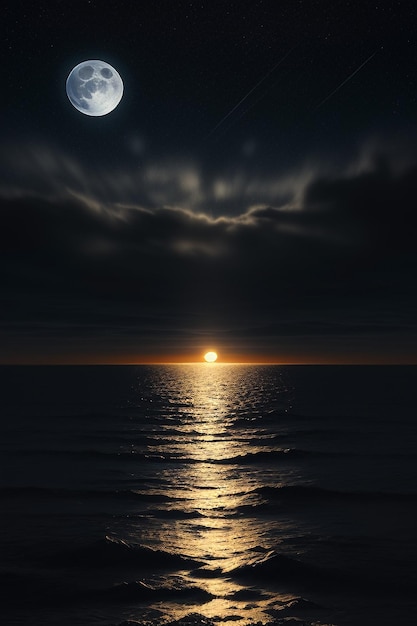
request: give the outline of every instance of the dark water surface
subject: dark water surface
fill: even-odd
[[[1,507],[0,530],[1,624],[115,626],[122,624],[162,624],[179,620],[191,625],[221,622],[293,624],[379,625],[415,623],[417,616],[417,367],[265,366],[202,364],[197,365],[92,367],[0,367],[1,457],[0,490]]]

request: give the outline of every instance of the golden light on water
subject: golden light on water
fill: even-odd
[[[205,361],[209,363],[212,363],[216,361],[218,357],[217,353],[214,351],[208,351],[204,356]]]
[[[162,459],[167,455],[179,462],[171,467],[157,466],[165,484],[155,494],[163,496],[169,494],[169,500],[159,505],[166,512],[152,530],[147,531],[147,543],[156,548],[162,543],[163,550],[171,554],[179,554],[198,561],[202,565],[177,574],[178,584],[202,589],[212,595],[204,601],[190,599],[186,604],[175,598],[164,603],[164,612],[170,620],[182,620],[190,613],[199,613],[206,619],[221,620],[225,626],[232,626],[238,612],[242,614],[241,626],[268,622],[271,603],[281,608],[282,603],[295,598],[279,591],[262,592],[254,603],[248,603],[246,595],[252,593],[252,583],[234,579],[233,570],[247,564],[271,549],[269,536],[276,533],[276,524],[285,537],[287,521],[240,514],[241,507],[246,511],[263,502],[256,490],[264,484],[264,471],[260,480],[252,465],[239,464],[241,460],[265,449],[265,443],[256,444],[255,440],[263,435],[257,426],[253,434],[251,426],[257,405],[242,405],[242,393],[251,394],[260,384],[258,369],[243,365],[221,363],[207,371],[207,364],[214,363],[211,352],[204,355],[205,363],[176,365],[167,365],[157,370],[157,388],[159,397],[166,403],[166,417],[152,433],[152,455]],[[132,519],[132,535],[126,537],[136,544],[142,544],[142,522]],[[156,601],[150,608],[160,610],[160,604]],[[176,513],[180,502],[183,515]]]
[[[190,611],[204,615],[205,619],[220,618],[226,624],[236,619],[236,611],[243,610],[242,624],[265,622],[268,616],[264,612],[273,596],[266,594],[250,607],[246,601],[239,601],[239,594],[245,594],[246,585],[232,579],[227,573],[254,558],[260,549],[270,549],[267,537],[270,529],[269,521],[238,515],[239,507],[256,505],[259,496],[251,494],[260,484],[251,469],[236,470],[236,465],[225,460],[256,453],[258,448],[250,442],[250,432],[245,429],[245,418],[250,419],[246,412],[242,411],[243,431],[237,428],[236,421],[241,399],[243,382],[248,376],[245,366],[220,363],[208,373],[204,363],[167,368],[165,388],[170,388],[170,398],[176,397],[182,414],[176,426],[176,437],[170,444],[170,454],[191,462],[181,464],[175,471],[175,479],[169,492],[172,501],[166,505],[168,510],[181,502],[186,514],[183,520],[178,520],[175,524],[168,518],[162,533],[164,537],[164,547],[169,553],[186,555],[206,564],[198,570],[181,574],[187,585],[202,587],[214,597],[205,603],[185,606],[175,601],[164,604],[164,611],[173,619],[183,619]],[[209,351],[204,357],[206,363],[214,363],[218,354]],[[165,437],[162,432],[162,445],[153,451],[164,456],[166,450]],[[256,370],[253,370],[253,388],[257,385]],[[283,598],[274,592],[274,601]],[[172,422],[165,427],[172,429]]]

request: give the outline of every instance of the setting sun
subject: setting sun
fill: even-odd
[[[205,361],[209,363],[212,363],[216,361],[218,357],[217,353],[213,351],[208,351],[204,356]]]

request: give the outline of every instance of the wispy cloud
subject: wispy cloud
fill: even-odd
[[[45,197],[59,198],[70,192],[104,204],[129,203],[152,209],[163,206],[177,206],[214,217],[239,215],[254,206],[265,205],[300,209],[306,189],[312,182],[321,177],[344,177],[355,176],[374,168],[375,154],[390,153],[382,142],[375,139],[367,142],[358,152],[357,156],[341,165],[330,159],[306,158],[303,163],[291,169],[275,171],[272,163],[261,173],[252,167],[247,166],[243,160],[232,169],[217,170],[204,168],[202,164],[171,158],[142,160],[139,164],[127,164],[117,167],[105,167],[91,161],[85,163],[54,147],[37,143],[26,143],[3,146],[0,150],[0,159],[3,175],[0,181],[0,190],[10,196],[25,193],[40,194]],[[411,158],[411,149],[409,157],[391,159],[395,164],[396,170],[408,168]],[[390,143],[390,152],[396,149]]]
[[[234,336],[251,343],[269,337],[271,342],[285,342],[290,336],[345,337],[400,332],[417,333],[414,315],[408,315],[406,324],[402,316],[417,304],[415,281],[417,258],[411,226],[417,197],[417,167],[410,161],[400,168],[388,158],[360,157],[362,166],[350,164],[338,172],[326,165],[307,166],[286,176],[247,179],[240,173],[211,177],[192,165],[168,163],[148,165],[140,172],[106,172],[81,164],[56,151],[37,146],[0,155],[7,172],[0,185],[0,225],[2,308],[0,330],[9,346],[20,337],[53,336],[94,344],[105,336],[110,343],[138,341],[149,346],[175,336],[221,334],[225,340]],[[219,197],[234,208],[216,215],[208,209]],[[264,199],[285,197],[285,201],[273,203]]]

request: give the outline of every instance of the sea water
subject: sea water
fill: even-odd
[[[413,623],[417,616],[417,367],[227,365],[216,364],[98,367],[0,367],[1,457],[0,489],[1,509],[0,528],[1,624],[85,626],[234,623],[369,625]]]

